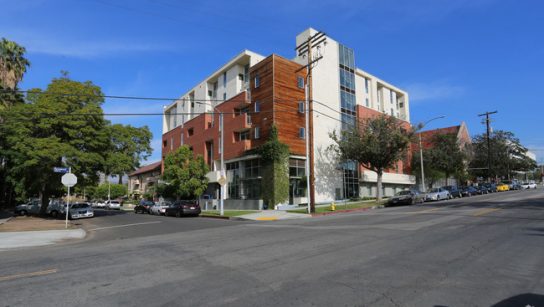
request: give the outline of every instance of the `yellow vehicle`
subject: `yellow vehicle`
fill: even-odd
[[[496,190],[499,192],[508,191],[510,190],[509,185],[504,183],[501,183],[496,186]]]

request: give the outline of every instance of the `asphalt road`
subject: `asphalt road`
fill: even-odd
[[[477,306],[544,306],[544,189],[530,191],[514,191],[407,207],[399,207],[297,220],[251,223],[205,219],[173,218],[119,214],[98,217],[85,225],[93,233],[88,240],[47,247],[0,253],[0,306],[107,306],[131,305],[142,306]],[[151,224],[127,225],[159,221]]]

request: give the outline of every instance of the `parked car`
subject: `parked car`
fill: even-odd
[[[172,202],[168,201],[164,201],[162,202],[156,203],[152,206],[150,207],[149,212],[150,214],[157,215],[164,215],[167,208],[171,205],[172,205]]]
[[[121,204],[119,201],[115,200],[109,200],[111,201],[106,201],[106,209],[115,210],[120,210]]]
[[[106,202],[102,200],[95,200],[94,202],[93,200],[92,207],[95,208],[102,209],[106,208]]]
[[[47,214],[54,218],[57,218],[65,212],[65,208],[66,204],[63,200],[59,199],[53,199],[55,200],[51,200],[46,211]]]
[[[411,205],[419,203],[423,203],[425,199],[425,196],[418,191],[410,190],[404,190],[406,191],[402,191],[398,192],[392,197],[388,200],[388,204],[393,205]]]
[[[201,213],[201,209],[197,200],[178,200],[165,209],[165,216],[174,216],[178,217],[190,215],[193,216],[197,216]]]
[[[441,188],[449,191],[451,196],[451,197],[456,198],[461,198],[462,196],[462,194],[460,190],[455,186],[445,186]]]
[[[40,199],[34,198],[36,199],[30,199],[27,203],[21,204],[16,206],[14,211],[15,215],[19,215],[23,216],[32,214],[36,214],[40,212],[41,204]]]
[[[495,184],[493,183],[484,183],[480,185],[484,187],[490,192],[488,193],[493,193],[497,192],[497,189]]]
[[[137,213],[149,213],[150,208],[154,205],[154,202],[152,201],[143,201],[138,204],[138,205],[134,207],[134,212]]]
[[[465,186],[460,188],[462,195],[465,196],[469,197],[478,194],[478,190],[472,186]]]
[[[432,188],[426,195],[426,201],[435,201],[449,199],[452,197],[449,191],[445,189],[441,188]]]
[[[528,182],[524,182],[521,184],[521,188],[524,189],[536,189],[537,187],[536,183],[534,181],[530,181]]]
[[[94,211],[90,204],[88,203],[82,202],[84,203],[75,203],[70,205],[69,215],[69,219],[73,219],[88,218],[94,217]]]
[[[485,186],[484,185],[480,185],[476,187],[475,187],[478,193],[478,194],[482,195],[484,194],[488,194],[490,193],[489,189]]]
[[[509,185],[504,183],[499,183],[501,184],[498,184],[496,188],[498,192],[510,191],[508,190],[510,190]]]

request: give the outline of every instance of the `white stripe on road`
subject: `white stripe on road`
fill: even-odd
[[[152,221],[154,222],[149,222],[137,223],[121,225],[112,226],[89,229],[89,231],[93,231],[106,229],[117,228],[133,226],[141,225],[152,224],[161,223],[161,221]]]

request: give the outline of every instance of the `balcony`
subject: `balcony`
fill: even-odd
[[[236,116],[233,120],[232,127],[233,127],[233,131],[239,131],[252,128],[251,127],[251,115],[250,115],[246,113],[242,113],[242,114]]]

